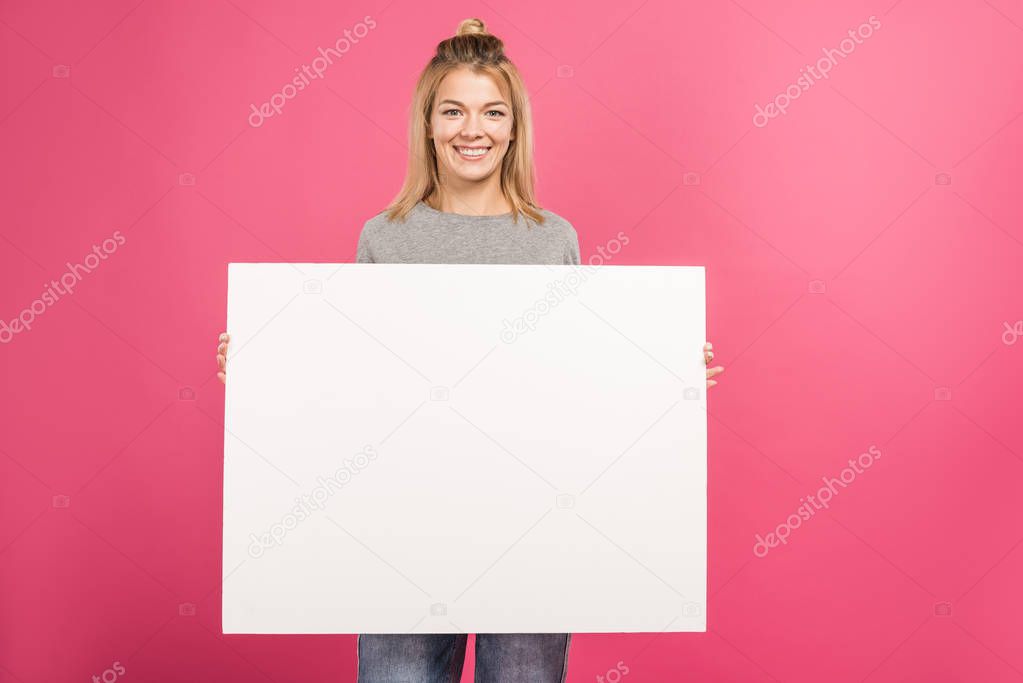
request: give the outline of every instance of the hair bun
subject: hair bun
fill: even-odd
[[[498,37],[488,32],[483,21],[478,18],[469,18],[461,21],[458,26],[456,35],[439,42],[434,59],[439,63],[451,63],[477,66],[503,63],[507,59],[504,54],[504,44]]]
[[[485,34],[487,33],[485,25],[480,19],[474,18],[471,18],[461,21],[456,32],[456,36],[459,36],[473,34]]]

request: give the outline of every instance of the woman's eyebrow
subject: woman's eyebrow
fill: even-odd
[[[454,104],[461,107],[465,107],[464,103],[454,100],[449,99],[445,99],[438,103],[438,106],[448,103]],[[495,105],[499,105],[508,106],[505,102],[501,100],[489,102],[484,104],[483,107],[487,107]]]

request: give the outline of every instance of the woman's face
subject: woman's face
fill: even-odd
[[[441,174],[467,181],[482,181],[500,169],[502,161],[513,138],[512,108],[490,75],[477,74],[466,68],[459,68],[449,73],[440,83],[430,117],[430,128]]]

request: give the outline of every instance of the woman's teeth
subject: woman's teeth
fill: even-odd
[[[455,147],[462,155],[469,157],[478,157],[482,156],[488,152],[490,148],[480,148],[472,149],[474,148]]]

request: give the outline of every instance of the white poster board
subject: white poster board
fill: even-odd
[[[705,631],[706,620],[706,503],[705,283],[703,267],[386,264],[229,264],[224,494],[223,633],[429,633]]]

